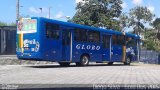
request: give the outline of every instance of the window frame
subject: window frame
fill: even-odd
[[[61,28],[60,30],[60,25],[53,23],[49,22],[45,22],[45,37],[48,39],[52,39],[56,40],[60,39],[60,32]],[[55,28],[55,26],[56,26],[56,27]],[[56,36],[56,34],[57,34],[57,35]]]
[[[75,28],[74,33],[74,41],[79,42],[87,42],[87,31],[89,31],[85,29]],[[86,36],[84,36],[80,35],[83,34]],[[77,33],[77,31],[78,31],[78,32]],[[84,33],[85,33],[86,34],[84,34]],[[78,35],[78,36],[77,37],[77,35]],[[83,37],[83,38],[82,39],[82,37]]]
[[[110,47],[111,36],[109,35],[107,35],[103,34],[102,37],[102,47],[106,49],[109,49]],[[106,40],[107,40],[107,41],[106,42]]]
[[[112,45],[117,46],[117,36],[118,35],[114,34],[112,36]],[[113,37],[114,37],[114,38],[113,39]]]
[[[135,38],[134,37],[126,36],[126,42],[126,46],[133,46],[131,47],[135,46],[136,42],[135,43]],[[127,39],[130,38],[131,38],[133,42],[134,43],[132,43],[128,45],[129,41]]]
[[[88,30],[88,33],[87,33],[87,41],[92,43],[100,43],[101,40],[101,37],[100,36],[101,36],[99,31]],[[89,40],[90,35],[89,35],[91,33],[93,34],[94,33],[95,34],[96,32],[97,36],[94,35],[92,36],[93,37],[93,41]],[[98,38],[98,39],[97,38]],[[97,39],[97,40],[96,39]]]

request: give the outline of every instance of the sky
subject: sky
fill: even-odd
[[[67,21],[66,16],[68,17],[69,16],[72,18],[76,12],[75,8],[78,2],[80,2],[83,0],[20,0],[20,15],[26,17],[24,16],[37,17],[41,17],[39,16],[45,17],[49,17],[49,7],[50,9],[50,18],[63,21]],[[122,3],[123,11],[124,12],[128,13],[130,9],[138,5],[141,6],[147,6],[148,9],[156,15],[156,17],[160,17],[160,0],[123,0],[123,5]],[[4,22],[9,23],[15,22],[16,18],[16,1],[18,0],[1,0],[0,7],[0,21]],[[38,8],[42,8],[42,12],[41,14],[41,10]]]

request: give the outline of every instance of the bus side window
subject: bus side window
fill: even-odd
[[[86,36],[87,30],[80,29],[76,29],[74,32],[74,40],[77,41],[82,42],[86,42],[87,40],[87,34]]]
[[[59,39],[60,35],[59,34],[59,25],[54,24],[50,23],[46,23],[46,37],[49,38],[55,39]]]
[[[117,45],[117,36],[116,35],[112,35],[112,37],[113,45]]]
[[[70,39],[71,35],[70,32],[67,31],[67,29],[63,31],[62,36],[62,44],[65,45],[70,45]]]
[[[105,35],[103,35],[102,38],[102,44],[103,48],[109,48],[110,46],[110,37]]]
[[[134,46],[135,43],[134,38],[130,37],[128,37],[127,36],[126,41],[127,46]]]
[[[125,45],[125,36],[123,35],[118,35],[118,37],[117,44],[120,45]]]
[[[100,32],[94,31],[88,31],[88,41],[90,42],[94,42],[99,43],[100,41]]]

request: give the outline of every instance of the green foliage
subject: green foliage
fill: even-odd
[[[13,22],[8,24],[4,22],[1,22],[0,20],[0,26],[16,26],[16,23]]]
[[[154,20],[152,24],[156,29],[160,29],[160,18],[156,18],[155,21]]]
[[[160,18],[156,18],[154,22],[152,24],[155,29],[156,29],[157,37],[160,41]]]
[[[7,23],[1,22],[0,20],[0,26],[7,26]]]
[[[155,42],[152,40],[146,40],[144,43],[147,50],[151,50],[158,51],[156,46],[153,44]]]
[[[142,47],[144,47],[148,50],[160,51],[160,42],[154,42],[156,41],[152,39],[148,39],[144,41],[144,46]]]
[[[154,31],[156,30],[152,29],[148,29],[145,33],[145,38],[143,47],[149,50],[160,51],[160,40],[157,39],[156,34]]]
[[[131,8],[129,15],[130,13],[130,22],[129,26],[132,26],[134,28],[134,32],[137,34],[139,34],[143,32],[144,32],[145,28],[145,24],[147,23],[151,23],[152,20],[155,15],[151,13],[151,11],[146,7],[140,6],[138,6],[136,7],[132,9]]]
[[[12,22],[13,23],[8,24],[8,26],[16,26],[16,23]]]
[[[86,3],[81,2],[77,4],[76,10],[77,10],[76,14],[74,16],[69,22],[72,22],[80,24],[92,26],[97,27],[101,27],[111,29],[120,29],[119,26],[119,21],[115,20],[114,19],[114,18],[118,18],[120,15],[122,11],[120,10],[122,10],[121,3],[122,5],[122,0],[82,0]]]
[[[124,31],[126,27],[127,29],[129,25],[129,16],[126,15],[126,13],[122,13],[119,18],[120,27],[120,31]]]

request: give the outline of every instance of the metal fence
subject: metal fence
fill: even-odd
[[[141,51],[140,55],[141,53],[140,58],[140,62],[152,64],[160,64],[160,52],[158,52],[150,50],[141,50]]]
[[[1,26],[0,29],[0,52],[1,56],[3,54],[15,54],[16,52],[16,27],[14,26]]]

